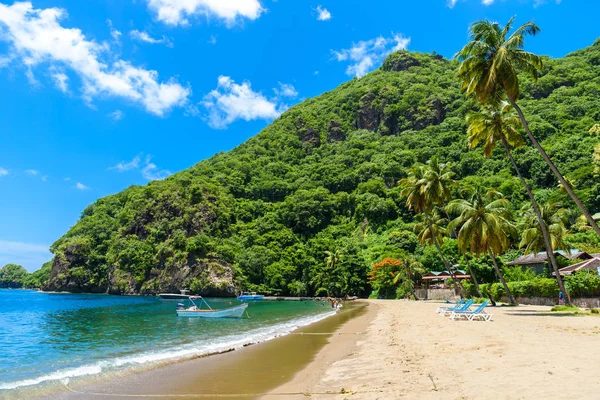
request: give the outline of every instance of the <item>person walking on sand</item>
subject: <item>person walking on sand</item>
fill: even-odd
[[[564,303],[564,296],[562,291],[559,291],[559,305],[564,305],[565,301]]]

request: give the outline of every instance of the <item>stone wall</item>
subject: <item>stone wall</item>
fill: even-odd
[[[447,301],[445,300],[454,301],[459,297],[456,294],[454,289],[417,289],[415,292],[418,299],[423,300],[427,299],[428,300],[440,300]]]
[[[558,304],[558,298],[538,297],[517,297],[516,300],[519,304],[531,305],[554,306]],[[592,297],[590,298],[573,298],[571,299],[574,305],[583,308],[600,308],[600,297]],[[508,297],[505,296],[499,301],[507,303],[509,302]]]

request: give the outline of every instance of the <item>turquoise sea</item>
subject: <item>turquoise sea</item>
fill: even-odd
[[[250,303],[248,309],[249,319],[209,319],[177,317],[175,310],[177,301],[166,301],[153,297],[132,297],[104,295],[47,293],[25,290],[0,290],[0,395],[23,390],[56,386],[67,380],[80,380],[105,374],[122,374],[160,364],[217,352],[271,339],[334,314],[328,305],[312,301],[266,301]],[[206,299],[213,308],[223,308],[240,302],[234,299]]]

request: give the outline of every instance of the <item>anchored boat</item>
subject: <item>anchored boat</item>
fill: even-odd
[[[264,296],[256,293],[257,292],[242,292],[240,296],[237,297],[238,300],[243,301],[258,301],[263,300]]]
[[[183,303],[179,303],[177,309],[177,315],[185,317],[216,318],[241,318],[248,305],[244,303],[236,306],[222,309],[212,309],[208,303],[200,296],[190,296],[186,299],[192,304],[187,309]],[[200,306],[193,300],[201,300]],[[206,305],[207,309],[201,308],[202,304]]]

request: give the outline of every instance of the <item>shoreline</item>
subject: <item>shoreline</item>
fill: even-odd
[[[368,304],[366,312],[354,318],[339,326],[329,338],[326,344],[314,357],[312,361],[294,375],[292,379],[273,389],[260,399],[266,399],[283,396],[287,399],[305,399],[314,395],[317,390],[322,393],[330,392],[333,396],[344,392],[345,388],[331,386],[325,389],[321,388],[317,389],[321,380],[333,364],[341,361],[353,355],[356,350],[357,344],[366,339],[367,329],[377,315],[379,306],[366,300],[361,300],[361,302]]]
[[[600,317],[592,315],[574,316],[551,312],[549,306],[490,307],[485,310],[493,315],[492,322],[453,320],[439,316],[434,310],[443,303],[397,300],[369,300],[369,304],[378,306],[376,316],[368,325],[366,332],[347,353],[336,361],[314,367],[321,368],[320,378],[300,382],[302,389],[311,396],[284,396],[284,400],[331,400],[354,398],[363,400],[398,399],[436,400],[441,399],[496,399],[597,398],[600,391],[600,384],[594,366],[600,362]],[[293,389],[291,381],[276,390]],[[333,351],[334,344],[329,344],[322,353]]]
[[[318,351],[327,344],[327,340],[339,326],[361,314],[367,307],[365,303],[358,302],[344,306],[338,313],[297,329],[287,334],[262,342],[243,346],[235,351],[229,349],[216,354],[177,361],[136,371],[123,376],[97,376],[83,382],[72,382],[51,394],[37,395],[39,399],[59,399],[63,400],[109,398],[113,399],[148,396],[161,398],[178,397],[209,398],[216,396],[220,398],[256,398],[290,379],[307,364]],[[230,380],[233,375],[237,377],[235,381]]]

